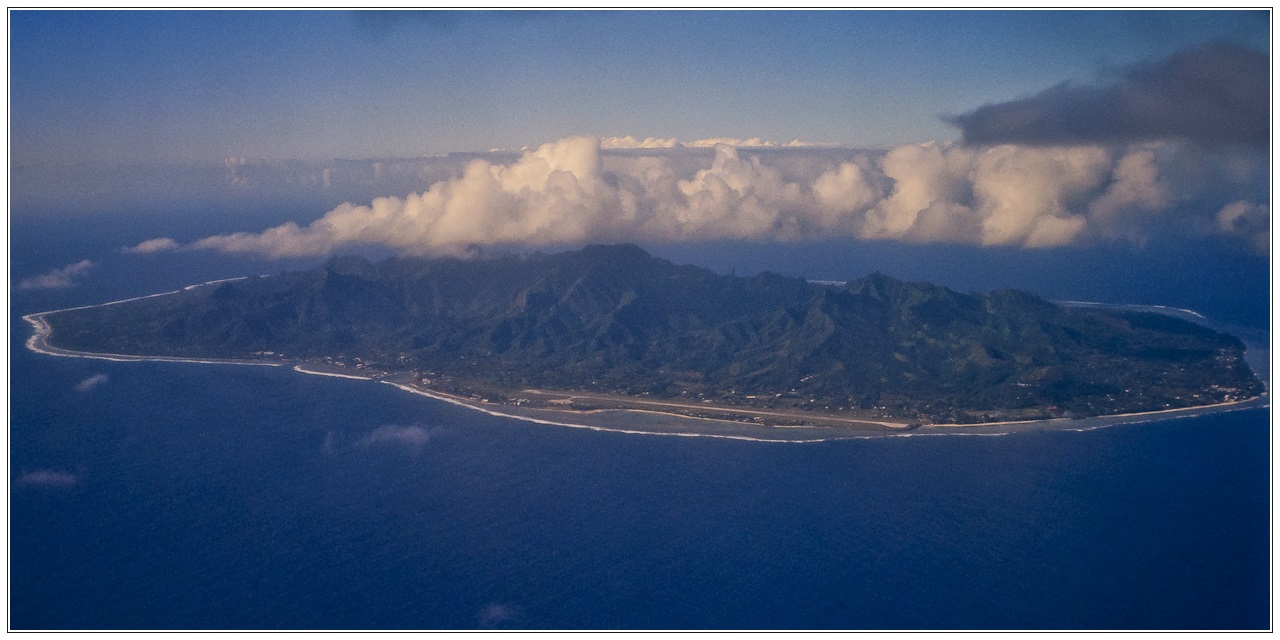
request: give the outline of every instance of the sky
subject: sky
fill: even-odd
[[[548,12],[10,11],[10,222],[92,213],[108,216],[153,212],[121,233],[112,260],[202,255],[280,262],[348,253],[466,255],[478,248],[570,248],[592,242],[632,242],[710,261],[750,246],[748,253],[787,255],[792,267],[842,240],[847,254],[920,256],[944,279],[959,273],[945,257],[961,255],[974,270],[989,258],[1068,275],[1087,256],[1109,256],[1117,279],[1151,268],[1163,274],[1191,273],[1186,256],[1197,256],[1200,282],[1225,278],[1250,284],[1222,292],[1225,299],[1266,280],[1270,252],[1271,14],[1266,11],[558,11]],[[73,287],[97,277],[102,256],[68,255],[62,262],[15,275],[19,290],[35,292]]]
[[[532,146],[574,135],[795,140],[870,147],[956,139],[960,132],[943,117],[1034,94],[1063,81],[1090,81],[1106,68],[1156,59],[1209,41],[1227,41],[1266,51],[1269,43],[1268,12],[1116,11],[677,11],[559,12],[11,11],[10,18],[11,161],[16,167],[34,164],[219,162],[230,156],[276,160],[404,157]]]

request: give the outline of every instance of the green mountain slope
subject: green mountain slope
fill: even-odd
[[[1263,387],[1244,363],[1240,341],[1191,323],[1160,315],[1060,307],[1018,290],[969,295],[925,283],[905,283],[878,273],[837,287],[766,273],[751,278],[727,276],[654,258],[636,246],[591,246],[571,253],[473,260],[398,258],[375,264],[358,257],[336,258],[313,270],[218,284],[170,295],[47,316],[57,346],[83,351],[193,357],[247,357],[269,351],[300,359],[328,357],[386,370],[415,370],[497,388],[590,389],[615,393],[700,397],[755,405],[788,402],[942,420],[973,420],[975,415],[1087,415],[1208,404],[1258,394]]]

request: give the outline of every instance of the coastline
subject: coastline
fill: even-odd
[[[65,312],[110,306],[146,299],[171,295],[211,285],[248,279],[249,275],[238,277],[218,279],[186,286],[176,290],[134,297],[92,305],[85,305],[23,315],[22,319],[33,327],[33,333],[24,344],[32,352],[59,357],[71,357],[112,361],[117,362],[138,361],[180,362],[206,364],[226,364],[268,366],[279,366],[284,363],[259,362],[231,359],[205,359],[158,356],[144,356],[77,351],[60,348],[49,344],[47,340],[53,330],[44,318],[49,315]]]
[[[1223,412],[1270,407],[1268,372],[1254,371],[1268,388],[1256,397],[1216,404],[1099,416],[959,424],[933,424],[921,425],[866,419],[823,417],[846,425],[818,424],[770,425],[736,419],[711,417],[646,408],[574,409],[538,408],[476,400],[370,374],[362,375],[323,371],[296,360],[267,361],[132,355],[73,351],[48,344],[52,329],[44,317],[61,312],[94,308],[178,293],[209,285],[246,279],[242,277],[216,280],[188,286],[178,290],[98,304],[34,313],[21,316],[34,330],[24,345],[31,351],[45,355],[123,362],[162,362],[276,367],[289,366],[298,373],[344,379],[380,382],[414,394],[495,416],[543,425],[627,434],[722,438],[762,442],[813,443],[833,440],[948,435],[997,436],[1032,430],[1086,431],[1105,427],[1186,418]],[[750,416],[803,417],[792,414],[737,407],[703,406],[672,402],[619,398],[618,402],[716,412],[740,418]],[[575,397],[575,393],[526,389],[530,394]],[[1151,307],[1158,310],[1174,311],[1196,317],[1207,325],[1205,317],[1191,310]],[[1114,305],[1073,301],[1064,304],[1145,308],[1141,305]]]
[[[51,332],[51,328],[45,320],[44,316],[65,311],[91,308],[105,304],[79,307],[24,315],[22,319],[33,327],[33,334],[24,342],[27,348],[36,353],[58,357],[67,357],[102,360],[117,362],[127,362],[140,361],[261,366],[283,366],[284,362],[262,362],[234,359],[207,359],[161,356],[145,356],[75,351],[53,346],[46,341]],[[108,304],[116,304],[123,301],[116,301]]]
[[[648,409],[569,409],[525,408],[510,404],[482,402],[461,396],[370,376],[357,376],[317,371],[298,364],[294,370],[304,374],[380,382],[407,392],[463,407],[489,415],[547,425],[629,434],[715,437],[766,442],[810,443],[835,440],[948,435],[995,436],[1033,430],[1087,431],[1106,427],[1194,417],[1219,413],[1269,407],[1269,397],[1267,393],[1247,399],[1209,405],[1086,417],[957,424],[932,424],[910,427],[906,424],[863,422],[880,426],[871,428],[843,427],[824,425],[765,425]],[[667,428],[655,428],[655,417],[668,420]],[[733,408],[736,413],[747,414],[751,411]],[[544,392],[556,395],[571,395],[557,392]]]

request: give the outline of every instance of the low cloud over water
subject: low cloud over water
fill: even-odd
[[[53,269],[46,273],[21,280],[18,285],[19,289],[27,290],[68,288],[76,285],[81,278],[96,265],[91,261],[86,259],[66,266]]]
[[[358,441],[357,445],[363,448],[382,446],[404,447],[414,450],[419,450],[429,442],[433,436],[432,432],[418,425],[405,426],[385,425],[376,429]]]
[[[95,374],[74,385],[76,390],[82,392],[87,392],[109,381],[109,377],[105,374]]]

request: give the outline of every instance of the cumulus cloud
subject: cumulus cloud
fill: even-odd
[[[1260,255],[1265,255],[1269,252],[1270,242],[1270,230],[1269,207],[1265,204],[1256,204],[1243,201],[1237,201],[1224,206],[1215,217],[1215,232],[1243,239],[1254,252]]]
[[[120,248],[123,253],[146,254],[175,250],[179,248],[179,244],[171,238],[165,237],[161,237],[144,241],[136,245]]]
[[[991,105],[947,119],[961,129],[965,143],[979,145],[1000,144],[1059,145],[1108,144],[1163,140],[1185,140],[1208,146],[1231,145],[1266,146],[1270,137],[1270,70],[1268,54],[1227,43],[1215,43],[1183,51],[1156,62],[1132,65],[1115,70],[1102,82],[1092,85],[1062,83],[1029,98]]]
[[[80,392],[87,392],[101,385],[106,383],[109,379],[106,374],[95,374],[78,383],[75,387],[76,390]]]
[[[358,445],[362,447],[383,446],[393,446],[410,448],[416,451],[428,443],[432,436],[428,430],[416,425],[406,426],[385,425],[376,429],[358,441]]]
[[[306,226],[289,223],[257,233],[242,232],[206,237],[184,247],[163,237],[138,244],[157,250],[192,248],[279,258],[320,255],[351,247],[377,245],[408,254],[465,254],[469,246],[498,244],[541,246],[601,241],[675,242],[725,239],[789,241],[836,237],[1037,248],[1116,240],[1140,242],[1153,232],[1173,226],[1186,229],[1215,227],[1214,214],[1231,201],[1256,198],[1249,184],[1265,184],[1264,163],[1218,162],[1190,147],[1173,142],[1114,146],[1084,145],[1062,147],[1011,145],[980,147],[932,142],[877,152],[810,150],[760,153],[726,144],[694,155],[659,149],[623,157],[602,153],[599,138],[571,137],[539,147],[505,163],[473,158],[457,176],[405,197],[376,198],[368,205],[345,203]],[[1196,198],[1206,199],[1195,222],[1179,206]],[[1211,175],[1239,174],[1225,192],[1212,191],[1229,182]]]
[[[24,279],[19,283],[18,287],[25,290],[38,289],[67,288],[74,286],[81,277],[95,265],[88,259],[64,267],[54,269],[44,274]]]
[[[45,469],[23,472],[18,479],[18,484],[22,486],[53,488],[68,488],[76,485],[79,479],[76,475],[64,472]]]

